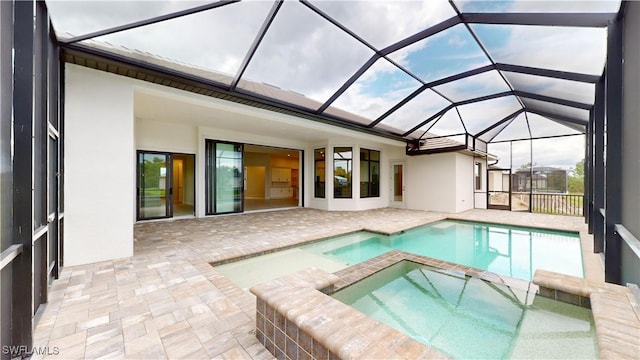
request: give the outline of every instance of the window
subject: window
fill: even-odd
[[[480,162],[476,162],[475,165],[474,169],[475,183],[475,190],[482,190],[482,165]]]
[[[243,212],[243,190],[244,182],[243,145],[241,144],[216,141],[207,139],[205,143],[205,181],[206,215],[239,212]]]
[[[360,198],[373,197],[380,197],[379,187],[380,188],[379,180],[380,176],[380,152],[375,150],[361,149],[360,152]]]
[[[352,198],[352,181],[351,177],[352,173],[352,147],[335,147],[334,152],[334,198]]]
[[[314,198],[325,198],[325,148],[314,149]]]

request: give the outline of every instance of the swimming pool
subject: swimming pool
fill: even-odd
[[[583,271],[581,247],[579,236],[574,233],[482,223],[461,221],[444,220],[390,236],[363,231],[333,238],[302,246],[228,264],[216,266],[217,270],[243,288],[247,289],[253,285],[305,268],[314,266],[329,272],[334,272],[377,256],[394,249],[490,271],[499,274],[526,280],[531,280],[536,269],[539,268],[574,276],[583,277]]]
[[[563,358],[597,358],[596,338],[591,310],[534,295],[535,291],[526,291],[444,270],[439,270],[408,261],[402,261],[335,293],[333,297],[373,318],[455,358]]]

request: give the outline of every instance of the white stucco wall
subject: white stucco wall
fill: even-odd
[[[404,154],[404,144],[352,131],[309,122],[309,131],[322,131],[327,134],[325,140],[305,141],[299,137],[268,135],[246,128],[233,130],[218,125],[218,117],[233,120],[235,116],[280,124],[299,124],[300,120],[284,115],[227,102],[73,65],[67,65],[65,118],[67,125],[66,160],[66,188],[65,261],[68,266],[130,256],[133,252],[133,225],[135,221],[135,150],[163,151],[196,155],[196,216],[205,216],[205,186],[204,155],[205,139],[209,139],[304,150],[304,206],[327,210],[350,211],[380,208],[390,205],[390,191],[392,184],[391,163],[399,160],[405,162],[406,207],[412,209],[448,212],[459,212],[472,208],[474,203],[473,179],[473,157],[455,153],[408,157]],[[161,120],[139,116],[136,99],[137,94],[149,95],[156,94],[189,104],[198,104],[207,115],[207,119],[192,120],[177,112],[170,118]],[[353,148],[352,199],[333,199],[333,148],[343,146]],[[380,197],[360,198],[360,166],[359,151],[363,148],[380,151]],[[320,199],[313,198],[313,148],[325,147],[326,153],[326,198]]]
[[[65,94],[65,206],[64,251],[65,267],[125,257],[133,256],[133,220],[131,216],[134,211],[135,158],[133,108],[133,82],[122,77],[73,65],[66,63]]]
[[[458,153],[441,153],[443,154],[420,155],[407,158],[407,179],[406,183],[407,209],[457,213],[474,208],[474,156]]]
[[[445,212],[456,212],[456,189],[457,185],[456,174],[456,153],[441,153],[443,154],[421,155],[408,157],[407,162],[406,186],[407,206],[410,209]]]
[[[474,157],[460,153],[456,153],[456,172],[455,176],[456,182],[456,188],[455,211],[460,212],[475,208],[474,207]]]
[[[136,149],[140,150],[159,151],[163,151],[175,153],[196,154],[197,150],[197,130],[194,125],[154,121],[146,119],[135,119]]]

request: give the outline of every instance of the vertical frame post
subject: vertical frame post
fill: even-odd
[[[605,180],[604,157],[604,137],[605,109],[605,73],[596,86],[596,92],[594,108],[594,153],[593,176],[593,184],[592,188],[593,194],[593,205],[592,214],[594,241],[594,253],[600,253],[604,252],[604,232],[603,219],[599,209],[604,209]]]
[[[615,225],[621,221],[621,208],[622,186],[621,182],[622,162],[622,80],[623,56],[622,49],[623,19],[620,17],[608,25],[608,34],[606,72],[606,136],[607,140],[605,185],[606,189],[605,244],[605,281],[618,284],[621,280],[621,247],[620,240],[615,231]]]
[[[33,100],[34,86],[33,82],[34,48],[34,11],[35,1],[16,1],[14,11],[14,96],[13,100],[14,122],[13,193],[13,235],[16,243],[23,244],[23,253],[15,260],[13,278],[12,345],[24,345],[29,348],[33,345],[32,335],[33,319],[33,249],[33,220],[33,201],[32,188],[33,168],[32,164],[34,155],[32,145],[33,123]]]

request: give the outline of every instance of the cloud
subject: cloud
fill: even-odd
[[[542,166],[547,166],[558,167],[568,169],[575,166],[578,161],[584,158],[584,142],[585,140],[583,135],[576,135],[567,137],[551,139],[537,139],[533,140],[533,148],[529,140],[523,141],[516,141],[512,143],[513,154],[510,154],[510,143],[491,143],[488,147],[489,153],[493,154],[499,157],[496,167],[517,169],[522,165],[531,162],[531,149],[533,149],[533,163]],[[513,160],[513,166],[509,165],[511,157]],[[558,145],[561,140],[561,146]]]
[[[324,102],[373,55],[372,51],[297,1],[285,1],[248,68],[244,79],[268,83]],[[206,12],[97,39],[197,66],[234,75],[273,3],[269,1],[245,1]],[[606,50],[606,30],[488,25],[472,25],[496,61],[600,75]],[[379,48],[385,47],[455,15],[447,1],[316,1],[312,3]],[[78,35],[199,5],[206,2],[163,1],[48,1],[54,25],[58,31]],[[484,65],[488,62],[463,25],[459,25],[391,54],[391,58],[429,81]],[[420,85],[386,61],[379,61],[342,95],[334,105],[374,119]],[[498,6],[502,11],[589,11],[602,8],[615,9],[618,2],[573,1],[551,2],[526,1],[506,2],[456,2],[463,10],[474,11],[469,6],[492,11]],[[450,103],[428,89],[381,123],[405,131],[446,107]],[[558,81],[517,74],[506,74],[513,83],[528,91],[585,102],[593,99],[593,85],[587,90],[583,84]],[[474,134],[519,108],[512,98],[502,98],[458,107],[469,131]],[[455,101],[504,90],[494,73],[486,73],[437,88]],[[535,156],[548,156],[547,165],[571,165],[583,157],[583,144],[570,138],[536,144]],[[440,134],[460,132],[458,113],[452,108],[431,130]],[[562,131],[555,123],[538,119],[532,127],[534,133],[549,135]],[[529,162],[528,142],[514,143],[514,165]],[[505,145],[495,144],[499,152]]]
[[[485,95],[494,94],[510,90],[506,82],[500,76],[497,71],[489,71],[476,75],[472,76],[436,87],[437,90],[454,101],[461,101],[474,98]]]
[[[472,27],[497,62],[588,74],[601,75],[606,58],[606,29],[600,28],[545,27],[541,26],[503,25],[481,25],[473,24]],[[508,37],[505,43],[494,43],[490,37],[495,37],[495,32],[504,32]]]
[[[544,77],[532,75],[508,72],[504,72],[504,75],[514,88],[514,89],[538,94],[590,104],[594,103],[595,95],[595,85],[593,84]]]
[[[461,116],[469,133],[475,134],[483,130],[498,121],[518,110],[522,108],[514,96],[508,96],[489,100],[458,106]]]
[[[232,75],[236,73],[271,6],[271,2],[261,1],[237,3],[179,18],[99,37],[94,40],[122,46],[191,65]],[[98,26],[102,28],[118,25],[200,5],[206,2],[154,1],[83,2],[77,1],[56,2],[50,3],[52,10],[52,20],[57,30],[79,35],[96,30]]]

